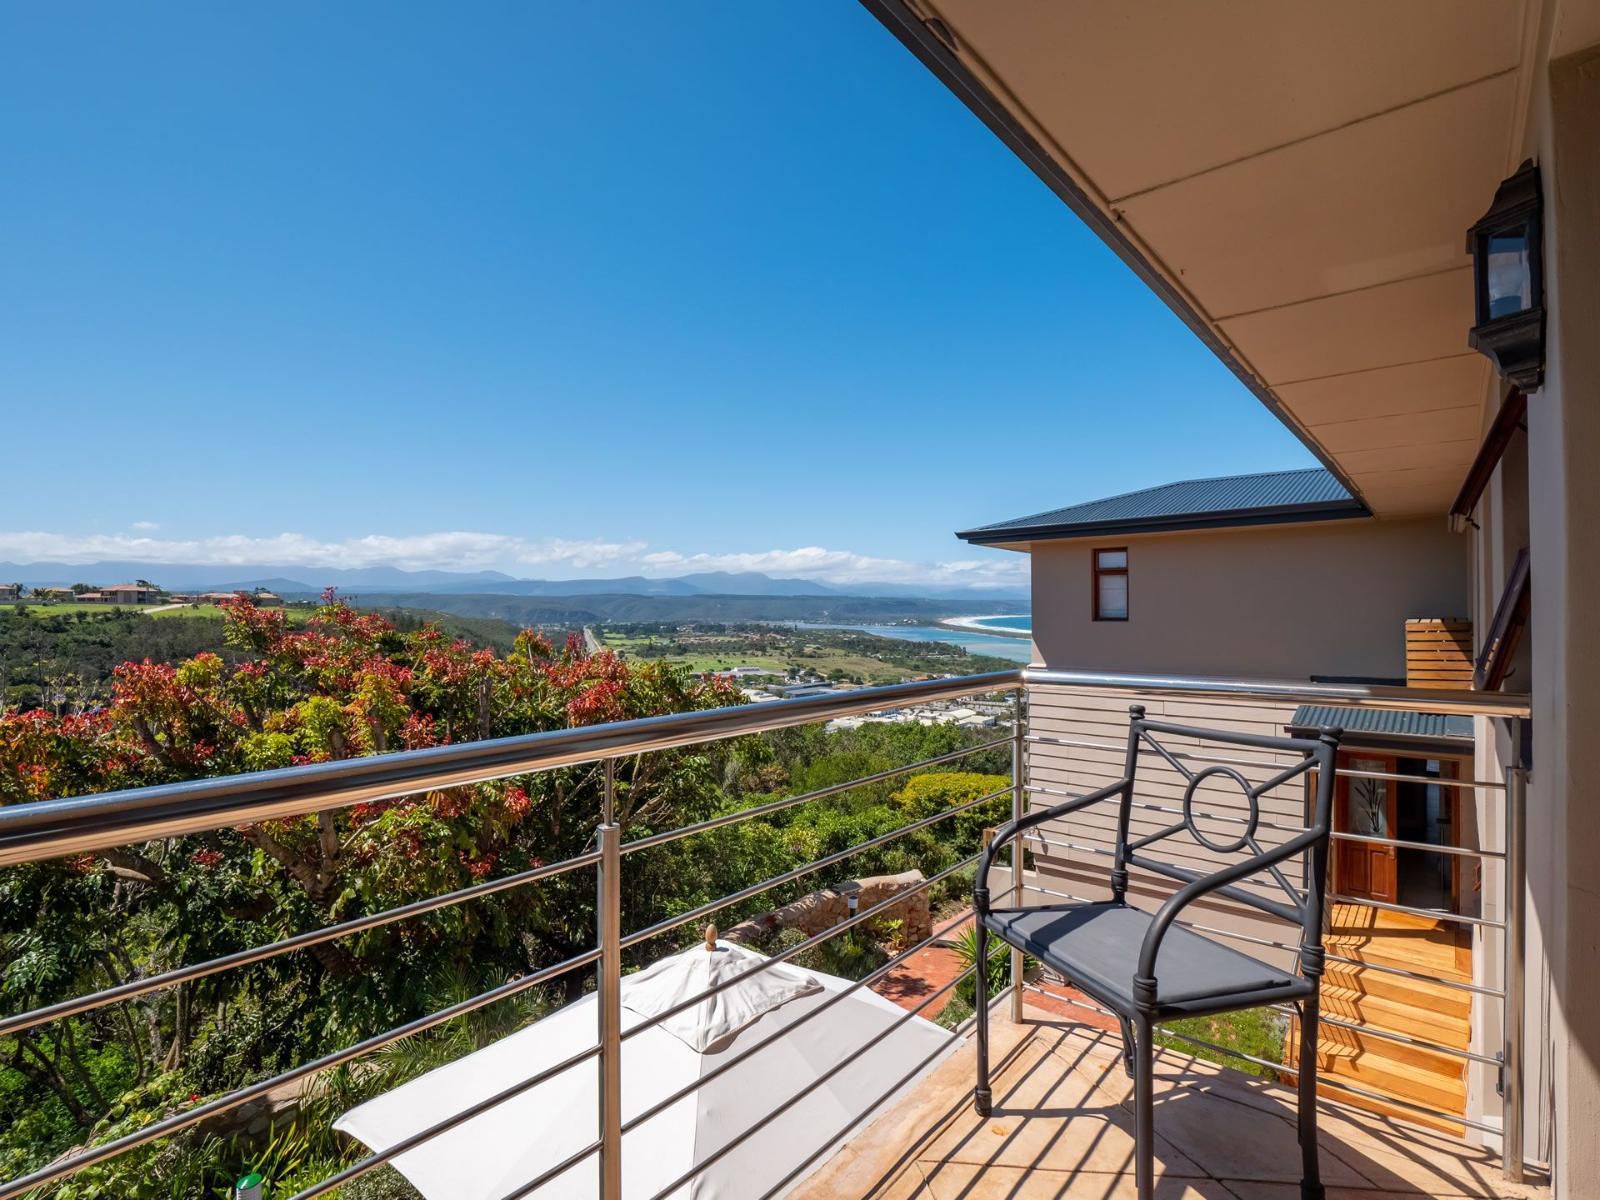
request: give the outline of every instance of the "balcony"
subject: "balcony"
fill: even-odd
[[[515,1180],[510,1195],[689,1196],[694,1179],[762,1130],[789,1119],[800,1136],[799,1100],[873,1047],[839,1045],[818,1079],[787,1100],[750,1101],[746,1122],[719,1143],[693,1146],[693,1162],[659,1189],[639,1186],[647,1169],[629,1136],[704,1084],[790,1034],[811,1012],[752,1045],[735,1041],[727,1065],[644,1105],[623,1086],[632,1038],[736,983],[883,916],[907,894],[865,907],[747,971],[626,1026],[621,1002],[626,955],[667,934],[688,929],[801,879],[825,883],[855,855],[1006,799],[1016,815],[1037,797],[1073,793],[1076,776],[1110,748],[1100,710],[1113,711],[1129,697],[1233,721],[1274,720],[1283,704],[1483,715],[1518,723],[1527,711],[1522,697],[1389,688],[1014,671],[908,684],[463,744],[0,809],[0,867],[386,800],[435,789],[583,764],[599,764],[594,847],[582,854],[138,979],[0,1019],[4,1037],[380,928],[592,870],[596,942],[565,959],[283,1071],[204,1098],[0,1184],[0,1200],[47,1193],[51,1185],[315,1080],[441,1025],[576,974],[594,977],[592,1039],[574,1043],[565,1057],[484,1088],[471,1107],[444,1114],[295,1193],[295,1200],[328,1194],[574,1072],[589,1072],[593,1103],[560,1110],[572,1148]],[[759,1194],[809,1196],[1132,1196],[1130,1116],[1117,1036],[1082,995],[1047,977],[1020,978],[997,1002],[995,1116],[981,1121],[970,1112],[971,1048],[932,1057],[917,1084],[850,1099],[856,1115],[828,1129],[803,1128],[818,1143],[801,1164]],[[1459,1111],[1329,1071],[1323,1079],[1324,1172],[1333,1195],[1526,1196],[1540,1194],[1540,1166],[1525,1162],[1521,1021],[1521,771],[1497,780],[1427,776],[1434,791],[1497,792],[1503,824],[1448,852],[1484,864],[1479,886],[1498,888],[1499,901],[1445,918],[1486,936],[1477,966],[1461,979],[1431,976],[1425,960],[1397,967],[1360,941],[1330,941],[1330,960],[1385,984],[1403,981],[1462,994],[1486,1016],[1463,1042],[1388,1029],[1372,1017],[1395,1003],[1329,996],[1325,1025],[1348,1036],[1358,1058],[1379,1042],[1493,1077],[1504,1098]],[[618,760],[916,704],[999,694],[1015,706],[1010,732],[922,761],[627,840],[615,816]],[[1010,784],[632,931],[621,926],[624,867],[632,855],[833,798],[856,788],[1007,747],[1014,763]],[[1291,1067],[1172,1028],[1161,1056],[1156,1115],[1162,1194],[1249,1198],[1297,1195]],[[1023,871],[989,881],[1016,894],[1075,897],[1106,869],[1092,832],[1049,826],[1023,844]],[[962,922],[957,916],[817,1006],[818,1011],[907,967]],[[1195,926],[1281,955],[1294,951],[1268,929]],[[1335,834],[1351,847],[1440,851],[1389,832]],[[1345,894],[1339,900],[1364,912],[1405,917],[1434,910]],[[1226,1052],[1269,1076],[1243,1076],[1184,1049]],[[971,975],[971,968],[910,1003],[909,1022]],[[1174,811],[1157,783],[1136,797],[1142,816]],[[1339,770],[1352,782],[1399,781],[1399,773],[1357,766]],[[1295,806],[1288,800],[1265,828],[1292,835]],[[927,889],[972,866],[975,853],[916,885]],[[1204,760],[1208,750],[1197,744],[1178,756]]]
[[[972,1112],[973,1054],[968,1045],[920,1084],[917,1095],[877,1120],[790,1195],[791,1200],[987,1200],[1101,1200],[1134,1196],[1132,1086],[1122,1070],[1118,1035],[1029,1006],[1020,1025],[998,1020],[992,1025],[995,1111],[988,1120]],[[1294,1089],[1242,1075],[1170,1048],[1157,1056],[1157,1196],[1174,1200],[1285,1200],[1300,1196]],[[1407,1128],[1333,1101],[1320,1113],[1323,1178],[1330,1198],[1548,1196],[1546,1188],[1505,1181],[1498,1156],[1444,1135]]]

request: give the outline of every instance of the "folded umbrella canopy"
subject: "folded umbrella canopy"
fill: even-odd
[[[721,941],[669,957],[622,981],[623,1028],[628,1031],[723,980],[744,976],[714,996],[625,1040],[621,1054],[623,1123],[759,1045],[751,1054],[623,1136],[622,1187],[626,1200],[745,1200],[782,1193],[825,1159],[827,1147],[860,1127],[955,1046],[955,1035],[844,979],[777,963],[747,975],[765,957]],[[529,1193],[527,1184],[597,1140],[599,1062],[590,1058],[398,1155],[393,1164],[429,1200],[501,1200],[522,1195],[589,1200],[598,1194],[598,1161],[593,1155]],[[487,1047],[344,1113],[334,1127],[382,1151],[595,1045],[598,1010],[592,994]]]

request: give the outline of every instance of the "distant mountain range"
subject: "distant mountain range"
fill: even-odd
[[[840,587],[799,578],[775,578],[759,572],[703,572],[668,578],[625,577],[553,580],[519,579],[499,571],[457,572],[437,570],[410,571],[392,567],[348,568],[308,568],[278,564],[253,564],[228,567],[124,561],[102,561],[82,564],[0,562],[0,583],[20,582],[28,586],[68,586],[76,582],[108,585],[143,578],[171,590],[231,590],[263,588],[285,595],[315,595],[328,586],[369,596],[393,593],[521,597],[640,596],[894,597],[1025,609],[1029,597],[1026,588],[957,588],[869,582]]]

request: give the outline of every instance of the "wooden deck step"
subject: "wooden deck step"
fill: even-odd
[[[1381,1039],[1352,1037],[1349,1031],[1325,1028],[1321,1032],[1318,1049],[1319,1072],[1396,1099],[1422,1105],[1446,1114],[1460,1114],[1465,1112],[1466,1088],[1463,1062],[1439,1057],[1425,1064],[1407,1060],[1404,1056],[1417,1053],[1415,1049],[1390,1042],[1377,1046]],[[1298,1033],[1296,1029],[1289,1040],[1294,1053],[1298,1056]]]
[[[1349,904],[1333,904],[1324,943],[1330,952],[1360,961],[1395,966],[1444,979],[1466,982],[1471,978],[1470,938],[1467,930],[1449,922]]]
[[[1470,1015],[1471,993],[1428,980],[1419,980],[1379,970],[1370,970],[1347,964],[1329,963],[1322,980],[1324,994],[1331,990],[1353,993],[1394,1002],[1416,1010],[1420,1013],[1434,1013],[1446,1018],[1466,1019]]]
[[[1444,1012],[1417,1006],[1409,996],[1393,997],[1373,994],[1354,989],[1332,986],[1325,980],[1320,990],[1322,1015],[1466,1050],[1470,1042],[1470,1008],[1464,1004]]]
[[[1462,1127],[1447,1118],[1466,1112],[1466,1061],[1447,1051],[1470,1046],[1471,994],[1449,983],[1471,981],[1470,944],[1463,930],[1447,922],[1349,904],[1334,904],[1325,941],[1328,952],[1354,962],[1329,962],[1320,987],[1325,1016],[1366,1027],[1371,1033],[1324,1024],[1319,1035],[1319,1072],[1328,1078],[1447,1115],[1428,1120],[1401,1104],[1354,1096],[1329,1086],[1326,1093],[1361,1107],[1457,1133]],[[1286,1040],[1286,1061],[1294,1062],[1299,1050],[1299,1022],[1294,1020]],[[1383,1037],[1386,1032],[1448,1048],[1435,1050]],[[1434,978],[1415,978],[1385,970],[1384,966]]]

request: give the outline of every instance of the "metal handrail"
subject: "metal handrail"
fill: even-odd
[[[1030,666],[1021,671],[1026,686],[1053,686],[1157,693],[1168,697],[1202,699],[1230,698],[1355,708],[1377,708],[1468,716],[1525,717],[1531,716],[1531,698],[1525,693],[1465,691],[1450,689],[1427,689],[1365,684],[1319,684],[1290,680],[1268,680],[1222,677],[1142,674],[1062,670]]]
[[[135,842],[290,817],[463,785],[795,727],[819,720],[1020,687],[1021,671],[1005,671],[860,689],[840,693],[652,717],[334,761],[231,776],[32,803],[0,809],[0,866],[113,848]]]

